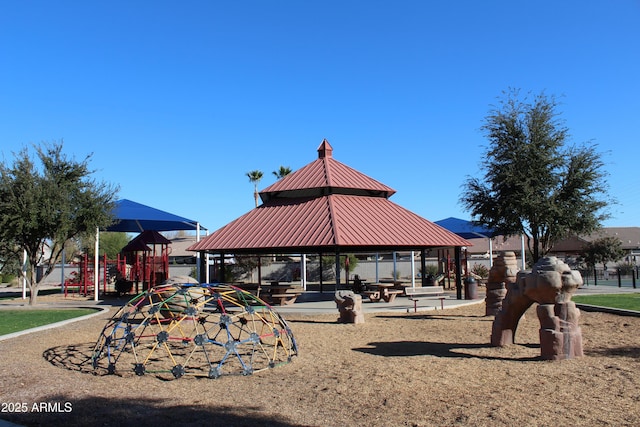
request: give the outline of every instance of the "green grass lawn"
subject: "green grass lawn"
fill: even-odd
[[[583,295],[573,296],[572,300],[577,303],[614,308],[638,311],[640,311],[640,293],[628,293],[626,294],[613,294],[591,295]]]
[[[3,335],[20,331],[57,322],[77,317],[95,313],[96,309],[23,309],[17,310],[11,309],[3,310],[0,310],[0,335]]]

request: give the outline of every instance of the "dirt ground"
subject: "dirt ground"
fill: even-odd
[[[442,311],[394,314],[367,314],[364,325],[337,324],[337,314],[309,316],[286,315],[299,347],[299,354],[290,364],[247,376],[227,376],[216,379],[185,377],[168,381],[152,375],[136,376],[133,372],[120,375],[94,375],[89,359],[101,330],[114,311],[68,325],[0,341],[0,418],[23,425],[117,426],[345,426],[640,426],[640,318],[583,311],[581,318],[585,357],[562,361],[544,361],[539,358],[538,320],[532,307],[518,325],[517,344],[503,349],[489,346],[492,317],[485,317],[483,304]]]

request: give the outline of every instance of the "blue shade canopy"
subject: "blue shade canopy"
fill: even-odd
[[[492,238],[495,234],[494,230],[489,229],[485,227],[476,225],[473,222],[452,217],[441,220],[434,222],[436,224],[465,239],[486,238]]]
[[[161,231],[197,230],[198,222],[138,203],[125,199],[116,202],[116,206],[114,210],[114,214],[116,221],[104,231],[127,232],[136,232],[140,233],[146,230]]]

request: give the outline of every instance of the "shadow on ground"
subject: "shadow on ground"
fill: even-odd
[[[92,362],[92,357],[95,343],[82,343],[80,344],[73,344],[54,347],[48,349],[43,352],[43,358],[54,366],[68,370],[91,374],[94,373]]]
[[[623,346],[625,347],[609,348],[598,348],[590,350],[585,350],[585,355],[599,357],[603,356],[610,357],[628,357],[636,359],[640,359],[640,347],[636,346]]]
[[[493,316],[471,315],[458,315],[436,314],[422,314],[418,313],[404,314],[390,314],[382,313],[375,316],[378,318],[392,318],[412,320],[467,320],[471,319],[486,322],[493,322],[494,318]]]
[[[256,426],[287,427],[298,426],[289,422],[283,417],[275,415],[265,415],[266,409],[258,406],[246,407],[234,407],[210,405],[189,405],[185,396],[177,396],[174,401],[141,397],[135,400],[128,399],[106,398],[97,399],[93,397],[78,400],[74,400],[64,395],[56,395],[47,400],[48,409],[39,413],[31,409],[25,413],[2,413],[3,419],[25,426],[63,425],[67,427],[104,426],[142,427],[149,426],[157,427],[174,426],[202,426],[209,425],[234,427],[239,426]]]
[[[542,360],[539,356],[531,357],[513,357],[497,356],[477,355],[467,352],[469,351],[496,348],[486,344],[469,344],[416,341],[395,341],[391,342],[373,342],[368,344],[368,347],[355,348],[352,350],[379,356],[392,357],[428,356],[459,358],[474,358],[492,360],[507,360],[530,361]],[[520,344],[525,347],[534,348],[540,347],[533,344]]]
[[[337,315],[335,320],[326,320],[304,319],[286,319],[286,322],[290,324],[300,323],[315,324],[339,324],[337,317]]]

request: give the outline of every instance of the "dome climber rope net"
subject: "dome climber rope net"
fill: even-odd
[[[249,292],[233,286],[221,284],[170,284],[154,287],[132,298],[108,321],[95,345],[92,358],[94,372],[105,374],[122,374],[133,371],[136,375],[154,374],[161,377],[178,378],[188,375],[215,378],[225,375],[249,375],[290,362],[298,351],[294,336],[286,321],[270,306]]]

